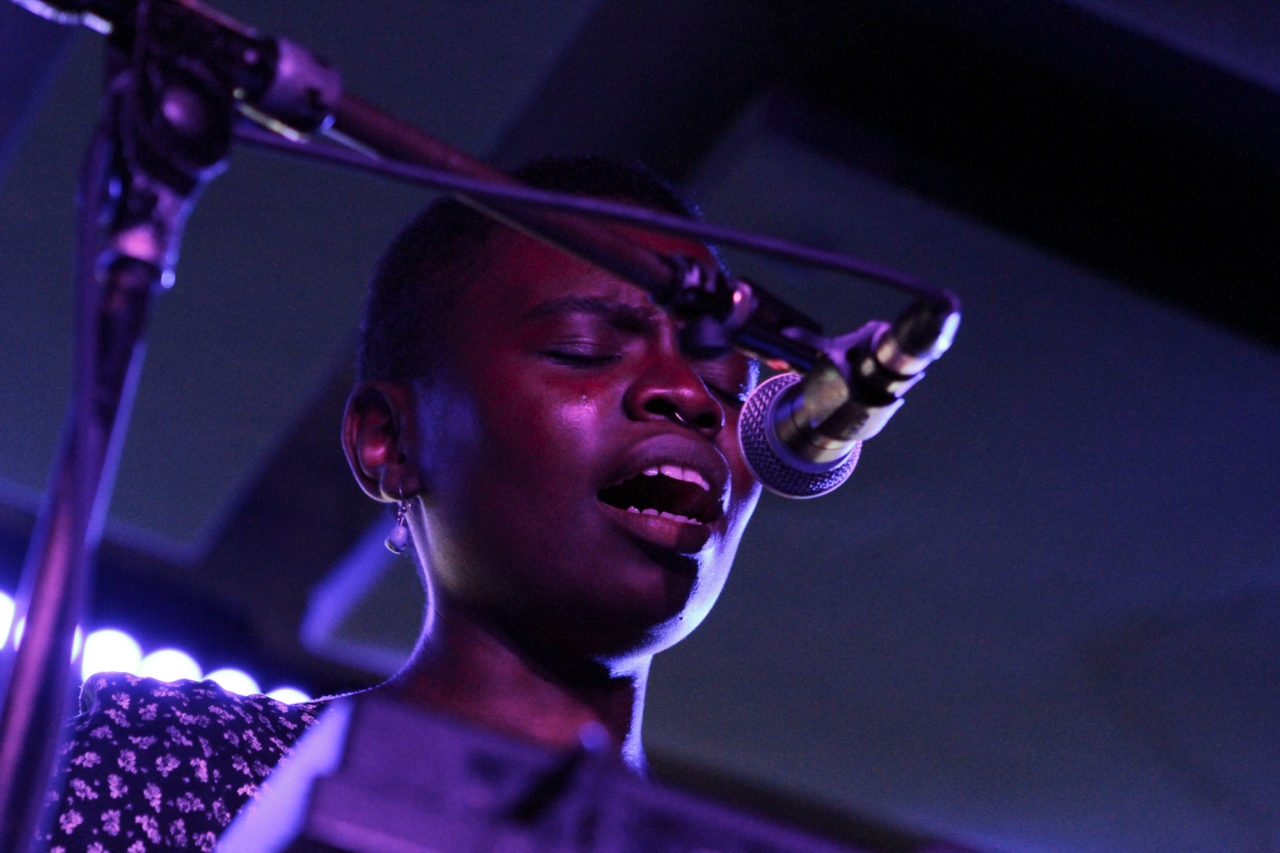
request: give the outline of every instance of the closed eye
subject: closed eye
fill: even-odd
[[[543,356],[557,363],[573,367],[586,368],[607,366],[617,362],[621,358],[621,354],[613,351],[599,351],[587,349],[567,348],[555,348],[541,351]]]

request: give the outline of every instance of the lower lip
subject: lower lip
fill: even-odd
[[[657,515],[647,515],[621,509],[601,503],[606,512],[631,534],[647,542],[679,553],[692,554],[702,550],[712,535],[712,527],[708,525],[678,521]]]

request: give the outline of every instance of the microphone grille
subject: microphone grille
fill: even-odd
[[[837,488],[848,478],[856,464],[860,453],[861,443],[856,443],[847,456],[825,465],[817,464],[802,459],[779,442],[772,427],[774,410],[783,391],[801,380],[797,373],[783,373],[770,378],[755,389],[745,402],[739,421],[739,440],[745,460],[753,473],[766,489],[785,498],[804,499],[821,496]]]

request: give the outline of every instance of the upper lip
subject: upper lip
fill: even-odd
[[[711,522],[719,519],[726,509],[730,471],[724,456],[712,444],[672,434],[663,434],[640,440],[626,449],[599,484],[598,491],[644,474],[647,470],[664,466],[677,466],[694,472],[701,477],[707,487],[705,499],[698,508],[698,515],[703,521]]]

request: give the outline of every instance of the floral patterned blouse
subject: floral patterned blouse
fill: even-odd
[[[216,839],[244,804],[257,797],[265,779],[324,708],[323,700],[289,705],[263,695],[239,696],[210,681],[165,682],[119,673],[100,673],[89,678],[81,692],[82,713],[75,718],[72,737],[59,757],[66,774],[46,841],[50,853],[136,853],[165,848],[213,851]]]

